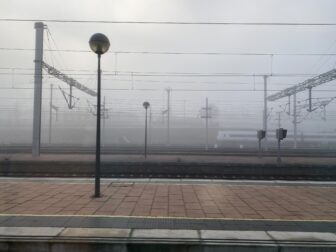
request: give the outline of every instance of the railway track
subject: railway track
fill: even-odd
[[[258,156],[259,152],[255,149],[240,149],[218,148],[210,148],[206,151],[203,147],[195,146],[148,146],[148,155],[196,155],[213,156]],[[304,148],[298,149],[281,149],[281,155],[285,157],[336,157],[336,150],[328,149]],[[52,146],[45,146],[41,147],[41,153],[52,154],[95,154],[95,147],[91,146],[80,146],[58,145],[54,145]],[[143,146],[101,146],[101,154],[143,154]],[[5,146],[0,146],[0,153],[4,154],[23,153],[31,153],[31,147],[26,145],[9,145]],[[277,156],[277,149],[269,148],[267,151],[263,151],[261,155],[273,157]]]
[[[152,146],[150,153],[154,155],[172,155],[172,157],[160,157],[153,159],[145,160],[138,156],[128,157],[127,155],[143,154],[142,146],[102,146],[102,154],[126,154],[125,156],[113,157],[106,158],[101,165],[101,172],[103,177],[137,178],[168,178],[223,179],[251,179],[272,180],[276,179],[283,180],[329,180],[336,181],[336,165],[333,161],[336,156],[333,150],[300,149],[294,150],[287,149],[282,151],[282,157],[297,157],[302,161],[306,157],[313,157],[317,159],[308,161],[293,163],[288,162],[282,163],[259,162],[257,158],[258,152],[252,149],[239,150],[235,149],[210,149],[206,151],[199,147],[181,146]],[[95,154],[95,148],[91,146],[44,146],[41,153],[60,154],[48,160],[23,159],[7,158],[5,154],[0,162],[0,176],[39,177],[94,177],[94,158],[90,159],[81,155]],[[25,153],[30,155],[31,151],[30,146],[1,146],[0,153],[15,154]],[[275,158],[277,154],[276,150],[270,149],[263,155]],[[81,154],[73,159],[67,159],[62,154]],[[218,156],[229,156],[224,161]],[[254,162],[249,158],[254,157]]]
[[[277,179],[282,180],[301,180],[336,181],[336,172],[335,165],[326,165],[270,164],[234,164],[212,163],[202,162],[198,163],[192,162],[140,162],[114,161],[112,162],[102,162],[101,167],[101,176],[108,178],[173,178],[178,179],[183,178],[206,179],[228,179],[273,180]],[[21,177],[94,177],[95,166],[93,161],[72,161],[68,162],[60,161],[18,161],[4,160],[0,162],[0,176]]]

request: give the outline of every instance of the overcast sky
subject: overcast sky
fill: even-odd
[[[335,64],[335,56],[288,56],[283,55],[265,56],[189,55],[115,54],[122,51],[183,52],[266,53],[270,54],[321,53],[336,53],[336,26],[244,26],[222,25],[162,25],[138,24],[62,23],[46,22],[52,38],[45,32],[44,49],[89,50],[88,41],[92,33],[101,32],[108,36],[111,43],[110,52],[102,57],[103,79],[103,93],[111,110],[141,111],[142,101],[149,100],[158,116],[166,105],[166,88],[172,88],[173,110],[177,116],[182,113],[182,104],[186,104],[189,115],[194,118],[208,96],[210,104],[217,106],[223,121],[232,119],[240,123],[247,118],[254,121],[255,125],[262,122],[263,94],[263,79],[259,77],[211,77],[137,76],[137,72],[146,73],[216,73],[269,74],[318,74],[332,69]],[[19,1],[15,0],[0,0],[0,18],[21,19],[96,20],[119,21],[175,21],[198,22],[287,22],[310,23],[336,23],[336,0],[218,0],[204,1],[196,0],[122,0],[116,1],[60,0],[56,1],[42,0]],[[33,69],[34,51],[16,51],[6,49],[34,49],[35,43],[34,22],[2,22],[0,24],[1,35],[0,40],[0,84],[2,89],[0,103],[3,108],[31,109],[32,105]],[[44,51],[44,58],[46,62],[67,73],[94,90],[96,86],[96,56],[90,52],[52,52]],[[311,130],[316,125],[325,130],[335,130],[336,103],[332,102],[328,108],[329,121],[321,121],[320,114],[309,115],[315,123],[303,122],[301,127]],[[306,80],[308,76],[278,77],[269,77],[269,94]],[[327,99],[336,95],[335,82],[316,88],[312,96]],[[44,82],[44,108],[48,111],[49,87],[51,82],[67,91],[67,85],[45,75]],[[75,96],[79,98],[78,109],[87,107],[87,95],[77,90]],[[55,99],[55,105],[66,109],[66,103],[58,90]],[[280,110],[279,105],[285,106],[287,99],[282,99],[268,105],[273,108],[273,113]],[[298,100],[303,103],[307,98],[307,92],[298,95]],[[109,89],[132,89],[127,91],[107,90]],[[284,120],[290,126],[290,119],[284,116]],[[144,91],[139,89],[156,89],[153,91]],[[275,124],[274,114],[270,122]],[[177,91],[182,89],[191,91]],[[335,90],[327,92],[321,90]]]

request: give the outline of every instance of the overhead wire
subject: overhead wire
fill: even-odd
[[[215,92],[220,91],[227,92],[225,91],[232,92],[262,92],[265,90],[261,89],[252,89],[254,88],[248,89],[183,89],[180,88],[176,89],[172,89],[172,92],[182,92],[180,91],[187,92]],[[161,89],[155,88],[139,88],[135,89],[127,88],[103,88],[100,90],[113,91],[163,91],[166,89],[162,88]],[[9,89],[16,90],[32,90],[35,88],[31,87],[1,87],[0,90],[11,90]],[[336,90],[336,89],[324,89],[320,90],[316,90],[316,92],[335,92]],[[283,89],[281,89],[268,89],[268,91],[279,91]],[[42,88],[46,90],[51,89],[49,88]],[[31,99],[33,98],[28,98]]]
[[[163,22],[151,21],[147,22],[145,21],[105,21],[73,20],[43,20],[50,22],[62,22],[67,23],[71,22],[80,23],[104,23],[127,24],[180,24],[184,25],[188,24],[193,25],[272,25],[291,26],[296,25],[313,26],[326,26],[326,25],[335,27],[336,23],[252,23],[222,22],[218,23],[208,22],[169,22],[165,21]],[[157,73],[151,72],[147,73],[139,72],[134,76],[155,76],[162,77],[160,76],[175,77],[210,77],[233,76],[239,76],[234,73],[217,73],[213,74],[199,73]],[[189,54],[199,54],[203,55],[205,53],[195,53],[165,52],[118,52],[121,53],[130,53],[153,54],[172,54],[176,55]],[[197,89],[174,89],[174,91],[240,91],[244,91],[240,89],[235,90],[215,89],[211,90]],[[206,55],[229,55],[222,53],[206,53]],[[252,56],[265,56],[270,54],[255,54]],[[11,20],[7,19],[6,21],[29,21],[27,20]],[[129,76],[126,72],[120,74],[123,76]],[[255,77],[257,75],[253,74],[254,75],[238,75],[241,76],[251,76]],[[143,90],[155,90],[153,89],[139,89],[136,91]],[[128,89],[110,89],[113,90],[130,90]],[[245,90],[248,91],[264,91],[262,90],[256,90]],[[320,56],[323,54],[317,54],[313,56]],[[327,56],[332,56],[335,54],[328,54]],[[132,70],[131,74],[133,77],[134,73]],[[263,76],[266,74],[260,74],[259,76]],[[38,20],[28,20],[31,21],[40,21]],[[241,54],[231,54],[234,55],[243,55]],[[4,21],[4,19],[0,19],[0,21]],[[271,75],[272,73],[272,65],[271,67]],[[285,77],[293,76],[293,74]],[[243,54],[246,55],[253,55],[251,54]],[[284,75],[278,75],[280,76],[284,77]],[[277,91],[275,90],[268,90],[271,91]],[[59,52],[61,50],[55,50]],[[120,73],[118,70],[118,76]]]
[[[331,58],[331,56],[336,56],[331,54],[329,55],[328,55],[327,59],[324,59],[324,62],[321,63],[319,67],[317,66],[320,60],[321,61],[323,57],[324,56],[320,56],[318,60],[315,64],[311,69],[313,70],[311,71],[316,71],[318,72]],[[328,52],[329,51],[336,45],[336,40],[334,40],[331,45],[330,45],[326,51]]]
[[[140,72],[130,71],[132,72],[124,71],[119,71],[118,74],[106,72],[103,76],[127,76],[131,77],[132,75],[135,76],[168,77],[257,77],[270,76],[270,74],[264,73],[236,73],[224,72],[220,73],[220,72],[216,73],[186,72]],[[316,76],[316,74],[306,73],[274,73],[271,77],[311,77]],[[95,76],[95,73],[72,73],[72,75],[77,76]],[[14,75],[28,75],[35,76],[35,73],[25,73],[27,72],[21,73],[18,72]],[[0,75],[13,75],[13,73],[9,72],[0,72]]]
[[[217,22],[183,21],[139,21],[141,20],[135,21],[124,21],[102,20],[81,20],[59,19],[32,19],[10,18],[1,18],[0,22],[37,22],[60,23],[83,23],[88,24],[86,23],[99,24],[131,24],[154,25],[211,25],[220,26],[224,25],[243,26],[336,26],[336,23],[330,22],[270,22],[233,22],[227,21]]]
[[[48,50],[43,50],[49,53],[49,55],[51,63],[52,66],[56,66],[55,65],[52,53],[54,52],[52,51],[51,50],[51,45],[49,37],[49,33],[47,31],[47,37],[46,35],[47,41],[45,41],[45,36],[44,39],[44,43],[42,44],[46,45],[47,48],[49,48],[49,50],[47,49]],[[43,56],[45,57],[46,55],[44,54]]]
[[[237,56],[336,56],[336,53],[287,53],[265,52],[260,53],[258,52],[198,52],[168,51],[109,51],[106,53],[115,54],[131,54],[164,55],[210,55]],[[69,49],[44,49],[44,51],[55,51],[69,53],[93,53],[89,50]],[[0,51],[24,51],[33,52],[36,50],[32,48],[18,48],[0,47]]]

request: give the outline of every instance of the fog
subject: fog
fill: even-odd
[[[336,26],[216,25],[189,25],[85,23],[45,22],[44,41],[44,61],[72,77],[93,90],[97,90],[97,57],[89,48],[88,41],[92,34],[102,31],[111,41],[110,51],[102,56],[102,98],[105,102],[102,124],[102,144],[137,146],[144,143],[145,110],[142,105],[145,100],[149,102],[149,143],[153,145],[184,145],[204,147],[206,143],[206,131],[205,106],[208,98],[209,146],[217,148],[225,142],[224,147],[244,148],[257,146],[256,131],[263,128],[264,88],[264,75],[268,75],[268,95],[298,84],[307,79],[335,68]],[[18,19],[138,21],[225,22],[335,23],[334,10],[336,6],[335,1],[310,0],[306,1],[185,1],[101,1],[97,4],[90,1],[13,1],[1,1],[0,15],[2,19]],[[3,34],[0,39],[0,145],[30,145],[32,138],[33,98],[34,90],[34,58],[35,38],[34,21],[17,22],[0,20],[0,28]],[[42,146],[57,145],[70,145],[93,146],[95,142],[95,98],[77,89],[73,89],[74,107],[70,110],[64,96],[69,94],[69,85],[43,72],[42,113]],[[314,112],[308,112],[308,90],[297,94],[298,140],[304,146],[319,148],[335,148],[336,126],[335,80],[312,89]],[[288,147],[293,146],[293,111],[290,111],[287,97],[268,103],[268,128],[270,142],[275,141],[274,132],[279,126],[288,129]],[[221,132],[225,132],[231,137],[235,134],[242,134],[236,140],[220,138]],[[170,93],[169,139],[168,134],[168,88]],[[50,110],[50,87],[53,85],[52,102],[54,108]],[[323,56],[311,54],[328,54]],[[329,102],[325,107],[320,105]]]

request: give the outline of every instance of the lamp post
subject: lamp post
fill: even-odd
[[[105,35],[100,33],[95,33],[97,34],[92,35],[89,41],[89,44],[92,51],[97,54],[98,58],[98,70],[97,75],[98,73],[97,95],[97,115],[96,138],[96,152],[95,175],[95,190],[94,197],[100,197],[100,127],[101,111],[100,113],[101,105],[101,78],[100,61],[101,55],[108,51],[109,47],[110,47],[110,43],[108,39]]]
[[[276,136],[278,143],[278,150],[277,163],[281,163],[280,144],[281,140],[285,139],[287,135],[287,130],[282,128],[278,128],[280,129],[276,129]]]
[[[145,107],[145,150],[144,154],[146,160],[147,157],[147,110],[150,105],[150,103],[146,101],[143,104],[144,109]]]

